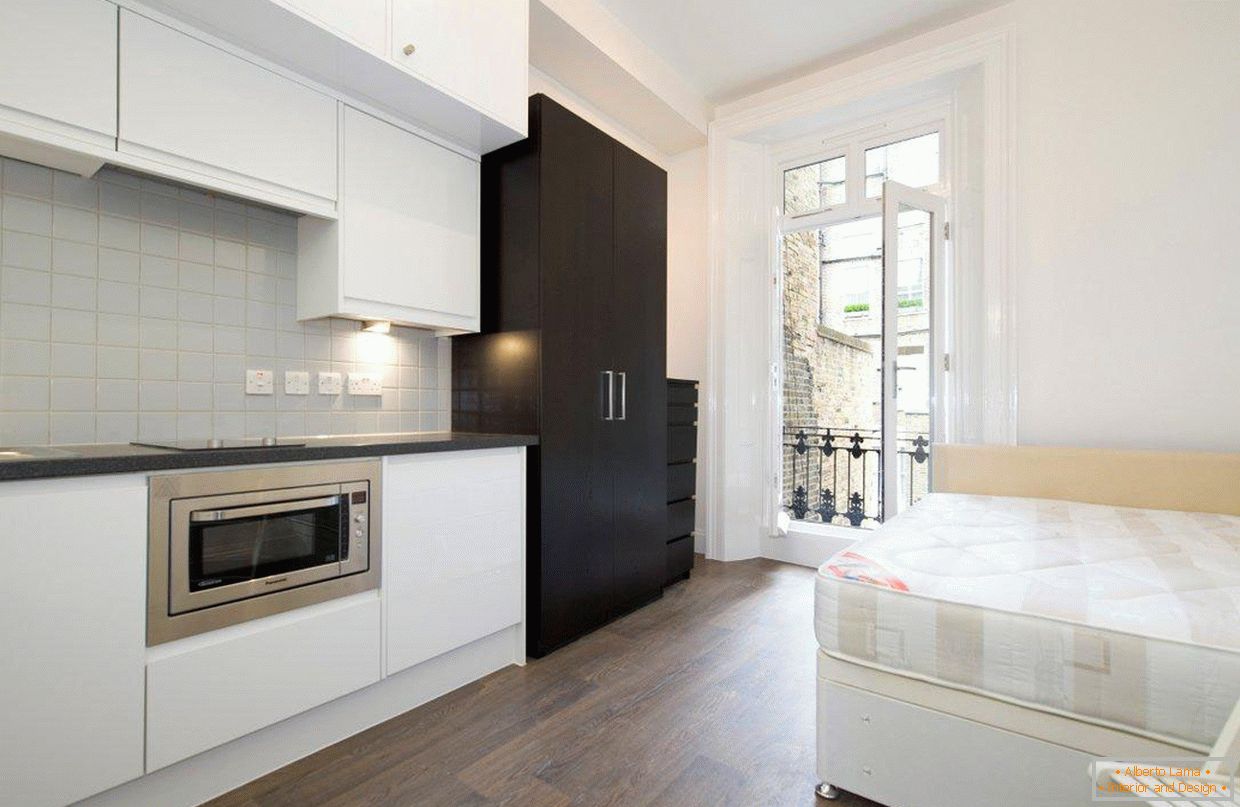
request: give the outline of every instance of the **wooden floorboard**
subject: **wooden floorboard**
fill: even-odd
[[[691,579],[669,588],[662,599],[528,666],[508,668],[323,750],[210,802],[211,807],[352,807],[403,805],[422,807],[697,807],[827,807],[815,797],[813,571],[762,559],[722,564],[698,558]],[[862,807],[873,803],[847,795],[835,805]]]

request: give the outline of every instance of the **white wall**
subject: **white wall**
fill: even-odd
[[[1021,443],[1240,450],[1240,238],[1237,234],[1240,181],[1240,2],[1177,2],[1173,0],[1024,0],[1015,7],[1013,92],[1015,137],[1015,264],[1019,392],[1018,438]]]

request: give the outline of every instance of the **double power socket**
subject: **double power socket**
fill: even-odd
[[[351,372],[347,374],[348,394],[354,396],[382,396],[382,373]],[[261,369],[246,370],[245,392],[249,395],[274,395],[275,374],[271,370]],[[310,391],[310,373],[306,371],[285,371],[284,376],[284,391],[286,395],[308,395]],[[336,372],[318,372],[317,377],[317,394],[334,396],[341,394],[343,386],[342,373]]]

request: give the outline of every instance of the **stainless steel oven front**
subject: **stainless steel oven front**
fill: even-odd
[[[147,645],[152,645],[377,587],[379,582],[380,528],[380,461],[272,466],[151,477]]]

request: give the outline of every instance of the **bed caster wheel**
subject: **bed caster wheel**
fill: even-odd
[[[819,797],[826,800],[837,800],[840,796],[840,792],[837,787],[829,783],[821,782],[815,788],[815,794]]]

